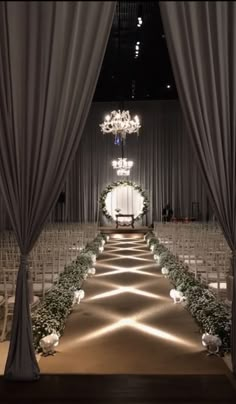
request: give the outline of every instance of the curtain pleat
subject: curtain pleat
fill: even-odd
[[[0,187],[22,255],[16,290],[16,297],[9,352],[5,372],[5,377],[12,380],[33,380],[39,378],[39,370],[34,353],[27,287],[27,256],[35,243],[52,208],[56,202],[77,149],[91,103],[110,31],[116,2],[41,2],[0,2],[0,165]]]
[[[232,357],[234,374],[236,371],[236,275],[236,213],[236,90],[236,2],[174,2],[160,2],[161,14],[177,88],[185,120],[201,174],[212,206],[230,247],[232,251],[232,270],[234,278],[233,287],[232,320]]]

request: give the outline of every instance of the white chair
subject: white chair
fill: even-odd
[[[14,268],[12,269],[7,269],[3,268],[5,269],[0,270],[0,285],[3,290],[3,324],[1,336],[0,341],[4,341],[6,339],[8,322],[9,317],[12,317],[15,301],[15,294],[16,282],[18,271],[19,270]],[[33,295],[33,301],[30,307],[32,311],[39,302],[39,297]]]

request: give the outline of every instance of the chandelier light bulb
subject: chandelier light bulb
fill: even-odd
[[[128,169],[122,168],[117,170],[117,175],[120,176],[129,176],[130,174],[130,170]]]

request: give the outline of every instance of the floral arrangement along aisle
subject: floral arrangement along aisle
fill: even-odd
[[[188,266],[179,261],[165,246],[161,244],[155,234],[151,232],[146,234],[145,239],[147,244],[154,254],[154,258],[157,263],[163,270],[163,275],[169,278],[176,290],[181,291],[184,295],[186,299],[183,305],[188,309],[199,326],[202,333],[207,333],[218,336],[222,340],[221,353],[230,352],[231,320],[231,312],[228,306],[217,300],[216,295],[191,274],[188,269]]]
[[[106,235],[100,233],[93,242],[89,243],[74,261],[70,265],[66,266],[64,272],[60,274],[59,281],[51,290],[40,304],[37,309],[32,315],[32,324],[34,345],[37,352],[41,352],[40,340],[44,337],[53,333],[55,333],[60,336],[63,332],[66,320],[71,311],[73,306],[77,300],[75,298],[75,292],[80,290],[84,280],[87,278],[89,270],[95,262],[96,256],[103,250],[103,246],[106,240]]]

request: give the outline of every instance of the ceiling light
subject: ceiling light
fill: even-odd
[[[133,165],[133,161],[127,161],[127,158],[118,158],[118,159],[113,161],[112,164],[113,168],[117,170],[117,175],[120,176],[129,176],[130,174],[130,167],[131,169]]]
[[[115,135],[115,144],[120,144],[121,140],[125,140],[127,134],[135,133],[139,134],[139,130],[141,127],[140,122],[138,116],[136,116],[132,119],[128,110],[124,111],[117,110],[119,111],[112,111],[111,114],[106,116],[104,123],[100,124],[101,130],[104,134],[110,133]]]
[[[172,86],[168,84],[167,86],[166,84],[166,88],[170,89],[171,87]]]
[[[106,116],[104,122],[99,125],[103,134],[107,134],[112,133],[115,137],[115,141],[113,142],[117,145],[121,144],[123,148],[127,134],[135,133],[139,134],[139,130],[141,127],[140,122],[138,116],[135,116],[132,120],[129,110],[118,110],[113,110],[110,114]],[[119,55],[120,57],[121,41],[121,35],[120,12],[120,2],[119,4],[119,25],[118,23],[119,29]],[[120,81],[122,80],[121,71],[119,73]],[[118,84],[122,87],[122,81]],[[119,62],[119,67],[121,64]],[[122,156],[123,159],[123,153]]]

